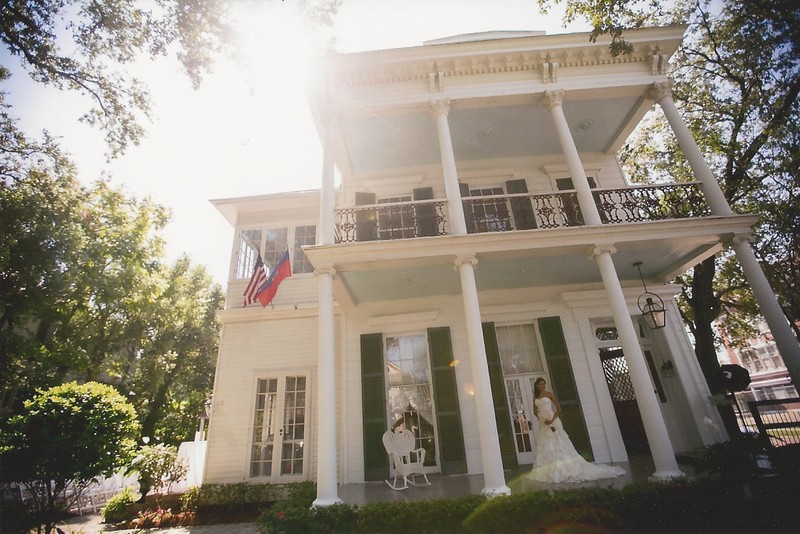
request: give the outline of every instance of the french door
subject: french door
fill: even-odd
[[[305,444],[307,429],[306,425],[308,378],[301,374],[287,374],[258,379],[257,383],[249,477],[279,478],[283,481],[299,480],[303,478],[306,466]]]
[[[518,463],[522,465],[533,464],[535,458],[537,422],[533,409],[533,402],[534,382],[538,377],[547,377],[543,374],[528,374],[510,377],[506,375],[506,392],[511,418]]]

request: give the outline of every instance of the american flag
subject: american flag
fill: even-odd
[[[252,276],[243,294],[244,298],[243,303],[243,308],[256,301],[256,297],[259,291],[267,280],[266,274],[261,256],[259,255],[256,262]]]

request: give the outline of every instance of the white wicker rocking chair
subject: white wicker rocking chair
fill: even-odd
[[[424,485],[416,482],[416,477],[421,474],[425,480],[425,485],[430,485],[423,468],[426,452],[424,448],[414,449],[415,443],[414,434],[409,430],[405,429],[397,432],[388,429],[383,435],[382,440],[395,472],[392,482],[386,480],[387,485],[395,490],[402,490],[407,489],[409,484],[416,486]],[[398,481],[402,478],[402,487]],[[414,455],[414,461],[411,460]]]

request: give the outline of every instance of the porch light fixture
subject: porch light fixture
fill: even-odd
[[[665,307],[662,299],[657,295],[648,291],[642,275],[640,266],[643,262],[635,262],[633,265],[638,269],[645,292],[637,299],[637,304],[643,315],[648,321],[650,327],[654,329],[664,328],[666,323],[666,316]]]

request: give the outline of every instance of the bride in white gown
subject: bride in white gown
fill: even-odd
[[[616,477],[624,474],[624,470],[616,466],[592,464],[577,453],[570,439],[564,430],[559,416],[561,411],[557,400],[553,394],[545,389],[546,383],[543,378],[538,378],[534,384],[534,412],[539,422],[538,435],[536,441],[536,457],[532,471],[526,476],[536,481],[553,483],[566,482],[581,482]]]

